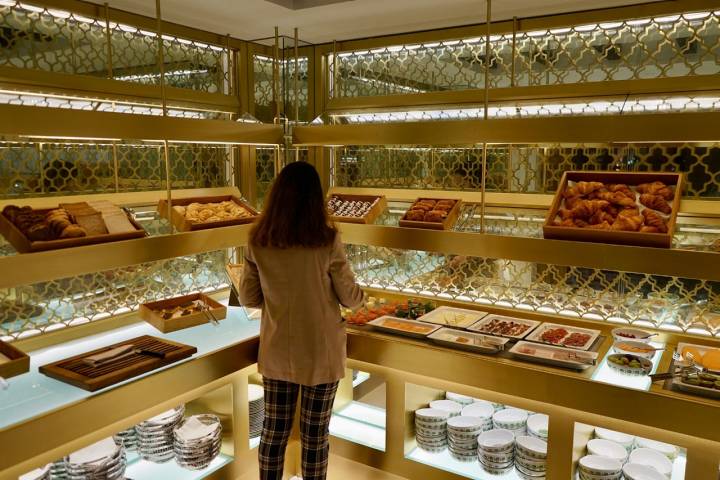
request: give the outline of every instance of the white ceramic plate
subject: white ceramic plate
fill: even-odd
[[[615,328],[611,332],[615,341],[637,341],[647,343],[652,339],[652,333],[648,331],[643,330],[634,328]]]
[[[581,328],[564,325],[548,323],[544,323],[527,337],[527,340],[530,341],[562,347],[580,350],[588,350],[602,333],[598,330]],[[550,330],[555,330],[557,329],[562,329],[567,332],[564,336],[553,342],[547,341],[542,339],[542,335]],[[572,334],[583,334],[588,336],[586,341],[581,345],[567,345],[563,343],[569,339]]]
[[[440,328],[439,326],[431,324],[388,316],[383,316],[367,323],[379,331],[416,338],[425,338]],[[397,327],[391,324],[399,325]]]
[[[441,306],[417,319],[421,321],[454,328],[467,328],[486,316],[488,312],[464,309],[446,306]]]
[[[524,338],[534,330],[541,323],[538,321],[528,320],[524,319],[491,314],[486,316],[479,321],[468,328],[468,330],[472,331],[496,336],[516,339],[520,339]],[[514,334],[506,333],[508,334],[500,333],[499,329],[492,326],[493,322],[510,322],[527,327],[527,329],[519,333]]]
[[[513,346],[509,351],[514,357],[529,361],[578,370],[583,370],[593,366],[597,360],[598,354],[595,352],[580,351],[567,348],[528,342],[524,341],[520,341]],[[586,359],[588,363],[580,361],[578,359]]]
[[[437,344],[452,348],[481,353],[490,354],[498,353],[504,349],[508,339],[495,337],[478,333],[462,331],[449,328],[441,328],[428,336],[430,340]]]

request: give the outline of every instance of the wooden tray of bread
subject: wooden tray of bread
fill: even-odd
[[[226,307],[203,293],[196,293],[188,295],[152,302],[141,304],[139,311],[140,317],[161,332],[166,333],[222,320],[226,317],[227,311]]]
[[[37,209],[7,205],[0,214],[0,232],[19,253],[35,252],[146,237],[146,231],[125,211],[108,201],[90,201],[84,202],[60,204],[58,208],[46,209]]]
[[[25,353],[13,346],[12,344],[0,341],[0,377],[8,378],[28,372],[30,367],[30,357]]]
[[[460,213],[463,201],[454,199],[440,199],[418,198],[399,221],[399,226],[403,227],[442,230],[448,230],[453,227]]]
[[[386,196],[345,194],[334,193],[328,197],[327,206],[329,216],[331,220],[338,222],[365,224],[372,224],[383,212],[387,206]]]
[[[164,218],[169,218],[177,230],[183,232],[251,223],[260,215],[257,211],[239,198],[231,195],[196,197],[172,200],[172,209],[168,217],[168,203],[166,199],[160,199],[158,206],[158,213]]]
[[[145,335],[78,355],[40,367],[39,371],[48,376],[88,391],[95,391],[121,382],[142,374],[177,362],[190,357],[197,352],[196,347],[151,336]]]
[[[543,228],[544,238],[639,246],[671,248],[684,185],[683,174],[675,173],[594,172],[568,171],[564,173]]]

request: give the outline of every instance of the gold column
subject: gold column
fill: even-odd
[[[105,18],[105,24],[107,47],[108,78],[113,79],[113,66],[112,57],[113,53],[112,44],[112,37],[110,28],[109,13],[109,5],[106,1],[104,4]]]
[[[278,63],[279,49],[279,29],[276,25],[275,30],[275,37],[273,55],[273,74],[272,89],[273,101],[275,104],[275,118],[274,123],[280,123],[280,107],[278,82],[279,78],[279,67]]]
[[[512,48],[511,79],[511,87],[516,87],[516,72],[515,61],[517,50],[516,40],[518,20],[517,17],[513,17],[513,27],[512,44]]]

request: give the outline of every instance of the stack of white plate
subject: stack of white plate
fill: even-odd
[[[174,429],[174,446],[175,460],[181,467],[192,470],[200,470],[205,468],[220,454],[222,428],[219,418],[214,415],[205,414],[192,416],[185,419]]]
[[[647,448],[637,448],[630,453],[629,459],[629,463],[634,464],[638,464],[650,467],[657,471],[665,477],[670,478],[672,474],[673,464],[665,455],[655,450]]]
[[[250,437],[253,438],[260,436],[262,431],[265,413],[264,406],[264,390],[262,386],[253,384],[248,384],[249,413]]]
[[[156,463],[163,463],[171,460],[174,456],[173,442],[174,440],[174,429],[182,420],[185,409],[184,404],[175,408],[162,413],[137,425],[136,430],[138,438],[138,449],[141,457],[145,460]]]
[[[598,439],[593,439],[588,442],[587,447],[588,453],[591,455],[606,457],[614,459],[623,464],[627,461],[628,453],[624,446],[610,440]]]
[[[515,437],[512,431],[501,429],[497,429],[484,432],[478,437],[478,457],[483,469],[492,474],[500,475],[508,472],[514,466],[515,444]]]
[[[456,402],[464,406],[469,405],[477,401],[471,397],[451,392],[446,392],[445,399]]]
[[[126,451],[133,451],[137,450],[138,446],[138,440],[137,433],[135,427],[131,427],[114,435],[114,439],[115,443],[124,447]]]
[[[542,440],[547,440],[548,434],[549,419],[548,415],[536,413],[528,417],[527,424],[527,434],[534,437],[538,438]]]
[[[611,458],[595,455],[588,455],[581,458],[579,462],[578,474],[579,480],[620,480],[622,473],[622,464],[618,460]]]
[[[438,400],[430,402],[429,406],[431,409],[440,410],[447,413],[449,417],[459,416],[461,414],[463,407],[460,403],[450,400]]]
[[[36,469],[32,471],[20,476],[19,480],[51,480],[50,472],[51,468],[51,463],[41,468]]]
[[[439,453],[445,450],[447,446],[447,423],[449,416],[447,412],[440,410],[429,408],[415,410],[416,441],[420,449],[433,453]]]
[[[623,446],[628,453],[632,450],[635,443],[635,437],[630,435],[599,427],[596,427],[594,433],[595,438],[599,439],[608,440],[614,442]]]
[[[477,460],[478,442],[478,435],[484,431],[486,426],[486,419],[477,417],[465,416],[457,416],[448,419],[447,424],[447,428],[448,446],[451,456],[457,460],[471,462]]]
[[[68,480],[68,475],[64,460],[60,460],[53,463],[50,468],[50,480]]]
[[[512,431],[515,436],[522,436],[527,434],[527,421],[529,417],[527,411],[514,408],[508,408],[496,412],[493,416],[493,425],[495,429],[503,429]]]
[[[527,480],[532,479],[541,480],[545,478],[547,467],[547,442],[532,436],[520,436],[516,437],[515,450],[515,467],[520,477]]]
[[[65,458],[66,469],[70,480],[115,480],[124,479],[124,475],[126,467],[126,456],[123,447],[116,445],[112,438],[107,438],[71,454]]]

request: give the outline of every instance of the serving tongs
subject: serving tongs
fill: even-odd
[[[568,352],[568,360],[574,361],[574,362],[593,366],[597,364],[597,358],[595,358],[577,354],[576,352]]]
[[[649,375],[651,382],[663,381],[686,375],[692,373],[704,373],[708,371],[703,366],[699,365],[695,362],[693,354],[689,352],[685,352],[684,356],[677,352],[673,352],[673,360],[677,362],[683,362],[688,364],[686,365],[676,365],[673,371]]]
[[[216,327],[219,326],[219,322],[212,312],[212,308],[204,301],[200,300],[198,303],[201,311],[212,325]]]
[[[165,353],[145,349],[136,347],[132,344],[126,344],[107,351],[89,356],[82,359],[84,363],[94,368],[102,366],[122,360],[135,355],[145,355],[160,358],[165,358]]]

